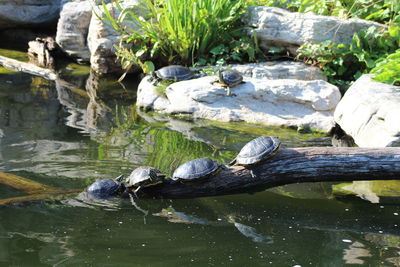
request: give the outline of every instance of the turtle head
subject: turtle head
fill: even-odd
[[[118,182],[122,182],[124,179],[125,177],[126,176],[122,174],[120,175],[115,178],[113,179]]]

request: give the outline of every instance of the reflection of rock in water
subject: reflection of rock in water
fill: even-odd
[[[361,265],[365,263],[363,259],[361,258],[371,257],[373,257],[372,256],[369,250],[361,243],[356,241],[351,244],[348,249],[344,249],[343,256],[343,260],[344,260],[346,264],[357,264]]]
[[[85,90],[77,87],[74,84],[61,79],[56,79],[56,85],[59,101],[67,110],[70,114],[67,118],[66,124],[71,127],[78,129],[85,133],[102,132],[106,132],[110,130],[113,125],[114,115],[110,107],[107,106],[102,100],[97,97],[97,92],[99,85],[98,77],[93,73],[91,73],[86,81]]]
[[[311,146],[330,146],[328,138],[318,137],[319,134],[311,135],[300,135],[297,131],[287,128],[272,126],[267,126],[245,123],[221,123],[200,119],[178,119],[167,115],[156,113],[149,113],[137,111],[141,118],[151,124],[164,123],[170,130],[180,132],[188,139],[208,144],[216,151],[227,149],[230,150],[239,150],[249,141],[262,135],[276,136],[280,137],[285,146],[294,147]]]
[[[86,129],[86,107],[88,103],[89,98],[87,94],[84,90],[75,87],[70,83],[64,80],[58,79],[56,81],[56,88],[60,104],[64,106],[70,115],[66,119],[66,125],[75,128],[85,131]]]
[[[32,76],[24,74],[13,74],[9,75],[0,76],[0,130],[0,151],[7,150],[7,154],[2,154],[2,164],[7,165],[11,162],[7,159],[15,160],[17,158],[21,159],[26,158],[32,159],[30,150],[26,150],[23,154],[16,156],[15,152],[19,149],[13,147],[35,140],[53,139],[56,136],[61,136],[66,133],[66,129],[63,125],[63,121],[58,118],[65,116],[57,97],[55,90],[47,90],[44,98],[42,93],[35,91],[40,85],[38,79],[32,79]],[[33,90],[30,90],[32,80],[34,83]],[[44,87],[47,89],[48,85],[46,81]]]
[[[98,78],[93,72],[91,72],[86,84],[86,90],[88,94],[90,100],[87,106],[87,112],[86,116],[87,120],[87,129],[99,131],[108,131],[113,125],[114,114],[111,110],[102,100],[97,97],[97,91],[99,87],[99,83]]]

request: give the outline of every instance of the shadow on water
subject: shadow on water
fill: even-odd
[[[198,266],[227,264],[250,266],[340,266],[351,264],[398,266],[400,249],[399,204],[372,203],[355,198],[336,199],[331,184],[314,183],[281,187],[252,195],[245,194],[219,197],[178,200],[158,199],[134,200],[136,207],[127,199],[94,200],[86,197],[84,193],[65,199],[35,203],[30,205],[13,205],[0,208],[0,264],[24,266],[50,265],[177,266]],[[151,165],[170,175],[179,164],[198,157],[210,157],[221,163],[229,162],[244,144],[256,136],[265,135],[279,136],[286,147],[309,146],[329,146],[331,141],[322,133],[300,134],[290,129],[239,123],[218,123],[204,120],[178,119],[151,113],[140,113],[133,105],[137,80],[121,85],[106,79],[99,79],[82,66],[70,65],[55,83],[28,75],[0,70],[0,171],[22,176],[51,187],[69,189],[84,188],[97,179],[113,178],[122,173],[129,174],[132,169],[141,165]],[[0,198],[18,197],[26,194],[1,184]]]

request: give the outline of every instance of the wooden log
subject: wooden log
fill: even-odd
[[[249,168],[235,166],[225,169],[206,179],[183,183],[165,183],[152,187],[144,188],[142,192],[144,197],[183,198],[190,198],[223,195],[239,193],[252,193],[262,191],[268,188],[292,183],[340,181],[345,182],[360,180],[389,180],[400,179],[400,148],[353,148],[343,147],[339,148],[329,147],[309,147],[305,148],[280,149],[276,155],[251,168],[256,177],[252,176]]]
[[[20,61],[2,56],[0,56],[0,65],[1,65],[6,68],[14,71],[18,71],[27,73],[43,77],[44,78],[50,80],[55,80],[57,79],[57,75],[54,71],[36,66],[36,65]]]

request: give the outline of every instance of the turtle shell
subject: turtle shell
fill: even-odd
[[[242,83],[243,79],[243,77],[241,73],[235,70],[224,70],[219,73],[219,82],[224,85],[232,87]]]
[[[222,166],[213,160],[206,158],[200,158],[198,159],[192,160],[185,163],[181,165],[174,171],[172,179],[175,180],[189,180],[205,178],[206,176],[215,172]]]
[[[157,169],[152,167],[146,166],[142,166],[133,170],[130,175],[126,178],[125,182],[125,186],[128,187],[149,186],[157,184],[162,183],[165,176]]]
[[[278,149],[280,145],[280,141],[279,138],[270,136],[261,136],[249,142],[242,148],[237,156],[233,162],[237,165],[243,165],[243,166],[255,164],[273,155]]]
[[[158,78],[166,80],[172,80],[179,81],[186,80],[190,79],[194,77],[194,73],[188,68],[180,65],[171,65],[158,69],[160,70],[155,71],[155,74]]]
[[[103,179],[105,180],[100,180],[95,182],[91,185],[88,187],[87,192],[91,195],[100,198],[104,198],[111,197],[116,195],[120,192],[122,192],[123,184],[118,181],[114,179]]]

